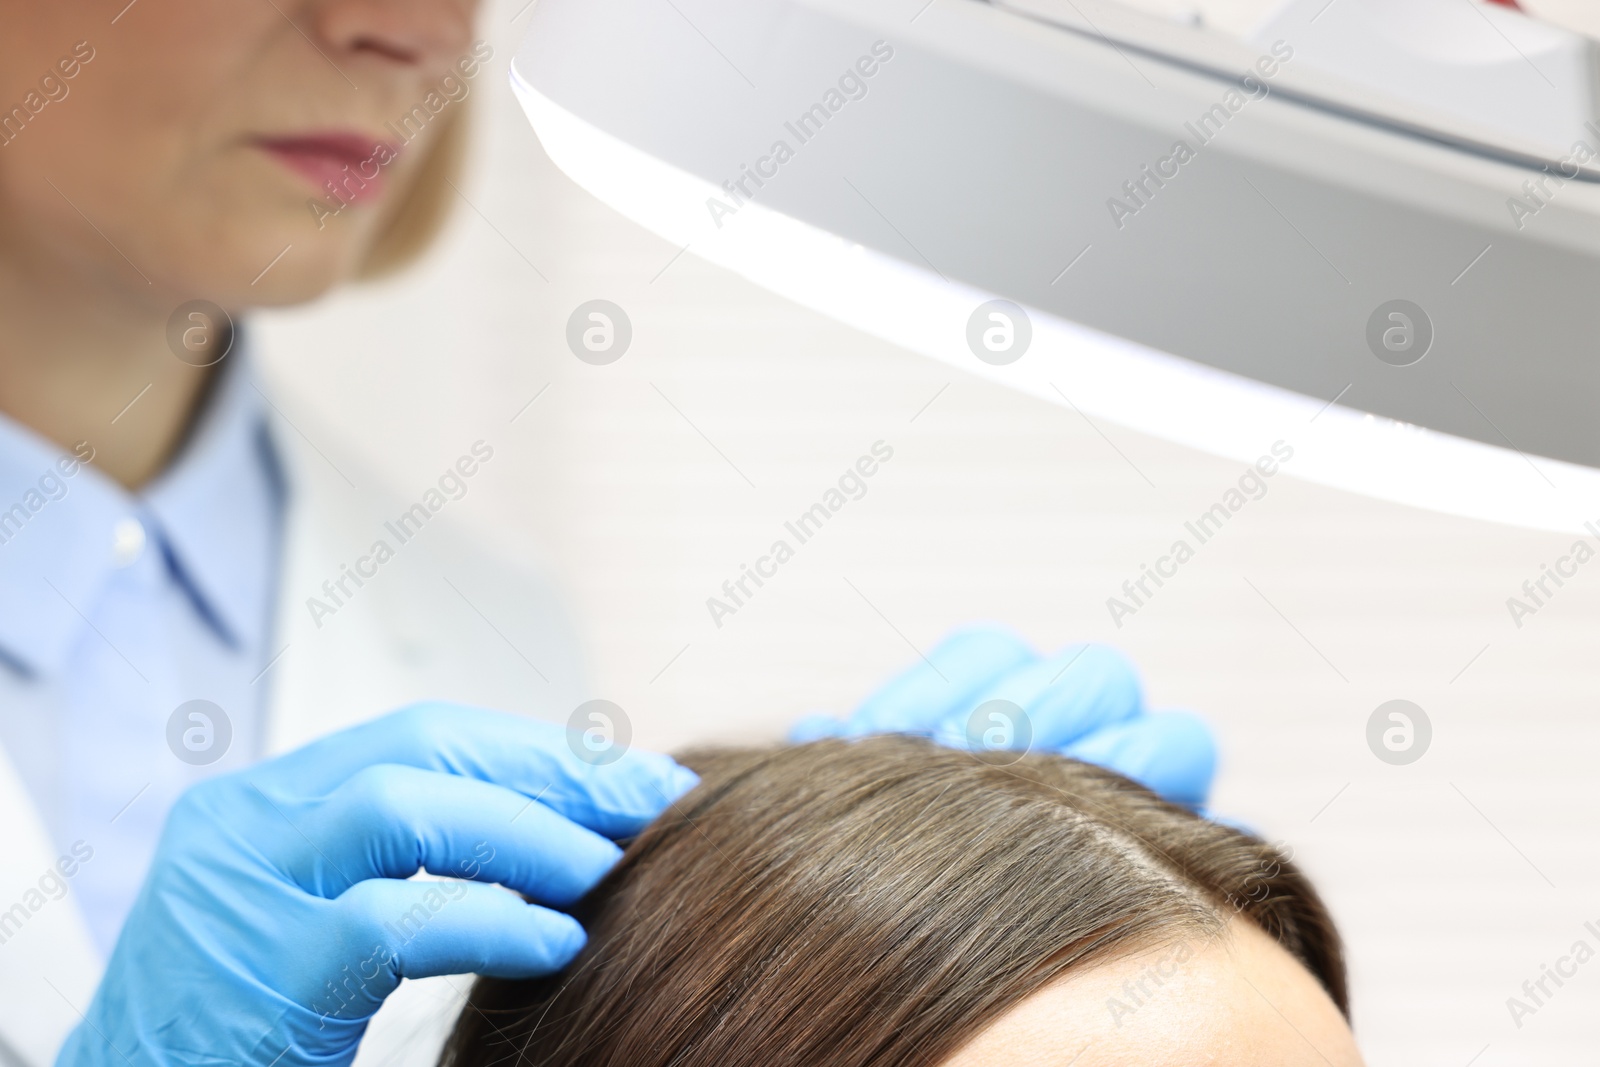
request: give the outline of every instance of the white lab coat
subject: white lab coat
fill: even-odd
[[[431,482],[396,491],[380,488],[369,467],[333,446],[337,437],[280,400],[274,428],[291,490],[273,651],[284,650],[262,684],[271,683],[265,745],[269,756],[418,699],[443,698],[524,712],[562,722],[583,697],[576,642],[547,579],[494,557],[463,537],[448,504],[334,615],[315,625],[305,601],[383,536],[383,526],[419,500]],[[43,904],[0,948],[0,1065],[46,1066],[87,1007],[104,965],[92,944],[70,886],[66,896]],[[368,1034],[359,1064],[429,1064],[470,980],[459,977],[406,983],[383,1009]],[[0,912],[23,899],[59,857],[11,760],[0,754]],[[499,473],[491,460],[468,483],[470,495]],[[440,473],[456,458],[441,456]]]

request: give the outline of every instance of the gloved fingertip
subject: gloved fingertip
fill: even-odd
[[[546,943],[551,969],[558,970],[565,967],[575,959],[587,944],[587,935],[577,920],[563,913],[553,912],[547,925]]]
[[[628,749],[611,762],[593,764],[585,761],[574,778],[571,793],[563,798],[547,793],[539,797],[543,802],[592,830],[614,839],[635,835],[699,782],[698,776],[666,755],[641,749]]]
[[[625,769],[636,779],[641,778],[651,786],[650,791],[657,801],[663,804],[677,798],[698,783],[699,779],[693,771],[679,763],[669,755],[663,753],[632,748],[612,768]],[[601,767],[599,771],[604,774],[609,768]]]
[[[973,748],[966,731],[964,722],[958,723],[951,720],[947,720],[939,725],[932,735],[932,740],[943,747],[965,750]]]
[[[922,735],[927,732],[917,724],[912,723],[890,724],[881,724],[865,719],[852,718],[849,722],[839,724],[830,736],[850,740],[890,733],[897,733],[915,735]]]
[[[675,763],[669,775],[667,793],[669,799],[676,800],[696,787],[700,782],[700,777],[695,772],[680,764]]]
[[[1092,734],[1066,749],[1066,754],[1087,762],[1096,763],[1144,785],[1172,803],[1197,809],[1206,802],[1216,769],[1217,751],[1212,733],[1203,720],[1190,712],[1160,711]]]
[[[1215,735],[1206,721],[1195,713],[1182,710],[1164,710],[1150,714],[1163,736],[1162,749],[1171,754],[1175,773],[1180,767],[1189,786],[1186,791],[1188,799],[1177,801],[1195,808],[1202,807],[1207,801],[1216,773],[1219,756]]]
[[[930,652],[928,658],[935,662],[948,662],[970,660],[1006,665],[1026,662],[1038,656],[1035,648],[1011,628],[997,623],[976,623],[961,627],[947,634]]]
[[[623,853],[623,848],[614,841],[597,835],[595,865],[596,871],[594,880],[597,881],[621,860]]]
[[[802,744],[817,740],[844,735],[845,724],[826,714],[814,713],[802,717],[793,724],[788,733],[789,743]]]
[[[593,889],[620,862],[624,850],[615,842],[597,834],[589,835],[573,835],[567,844],[561,869],[557,877],[542,879],[536,886],[520,885],[516,887],[535,897],[543,904],[553,907],[568,907]]]
[[[1051,661],[1062,663],[1060,683],[1090,684],[1084,679],[1092,679],[1093,690],[1100,699],[1143,712],[1144,704],[1142,677],[1132,660],[1117,648],[1102,643],[1082,643],[1068,646],[1053,656]]]

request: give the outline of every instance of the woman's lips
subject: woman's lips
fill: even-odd
[[[335,194],[342,200],[359,203],[375,200],[382,195],[384,185],[383,164],[397,155],[398,147],[388,142],[357,134],[335,132],[317,134],[258,138],[256,145],[314,184],[319,192],[327,193],[330,182]]]

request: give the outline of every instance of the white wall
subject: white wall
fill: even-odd
[[[562,572],[591,648],[595,692],[627,708],[642,745],[771,737],[807,709],[847,710],[871,685],[915,659],[896,629],[921,650],[968,619],[1003,619],[1043,647],[1092,638],[1122,647],[1144,668],[1153,704],[1195,707],[1214,722],[1226,751],[1216,807],[1291,843],[1324,889],[1350,941],[1359,1033],[1373,1065],[1591,1063],[1600,1009],[1600,961],[1588,965],[1518,1031],[1504,1001],[1582,936],[1584,919],[1600,922],[1600,868],[1595,845],[1600,568],[1584,573],[1517,630],[1504,603],[1571,539],[1460,521],[1351,497],[1281,476],[1138,615],[1115,629],[1103,602],[1238,477],[1237,466],[1107,425],[1099,427],[1127,460],[1077,414],[989,386],[829,323],[692,258],[649,236],[579,191],[547,161],[503,83],[522,0],[509,0],[487,12],[496,59],[477,85],[479,155],[447,239],[425,267],[399,281],[259,323],[272,373],[403,489],[422,485],[479,436],[498,446],[493,473],[453,507],[510,551],[544,554]],[[742,611],[715,629],[703,603],[878,438],[893,444],[895,459]],[[1388,767],[1365,748],[1364,723],[1378,703],[1400,696],[1422,704],[1434,722],[1433,749],[1413,766]],[[635,324],[633,349],[609,368],[580,364],[562,339],[570,311],[595,296],[621,303]],[[509,419],[546,384],[549,390],[513,424]]]

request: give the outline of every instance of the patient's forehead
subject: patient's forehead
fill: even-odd
[[[1358,1067],[1362,1062],[1347,1024],[1311,974],[1268,936],[1247,921],[1235,920],[1222,935],[1193,934],[1167,945],[1076,972],[1044,988],[1004,1015],[945,1063],[943,1067],[1308,1067]]]

